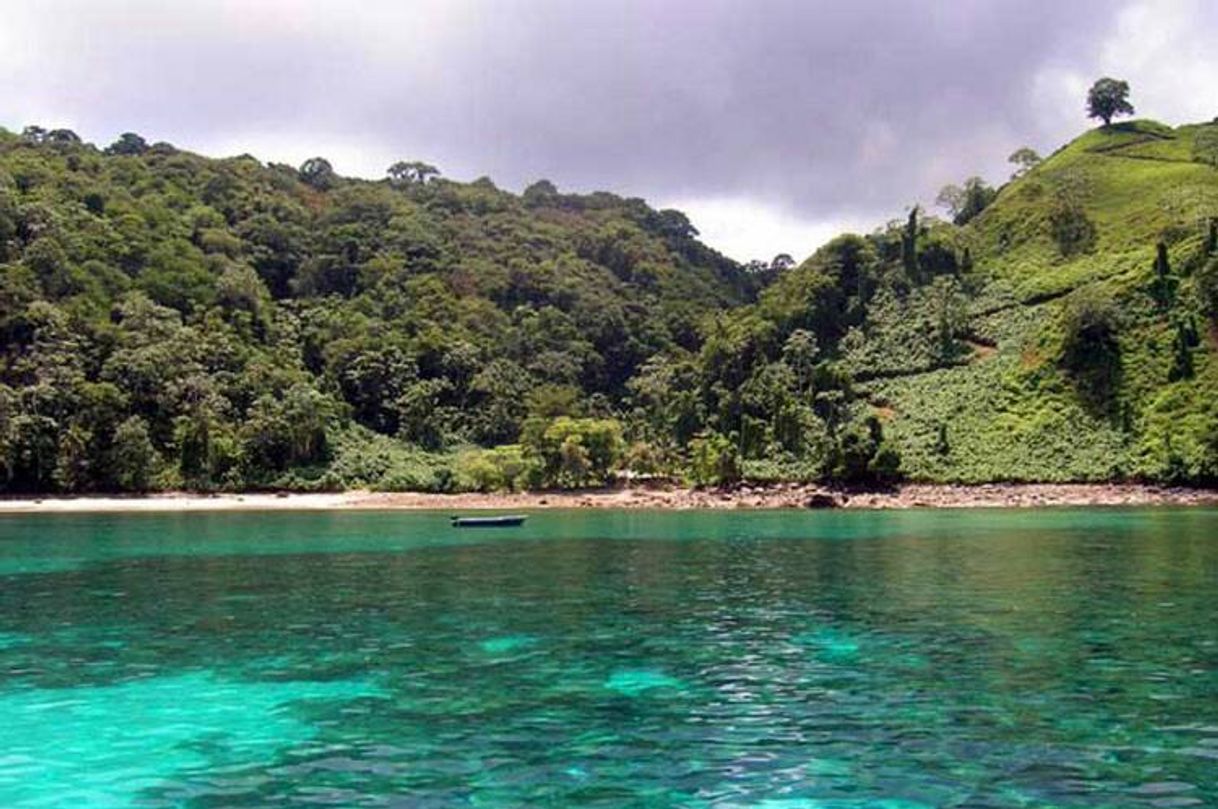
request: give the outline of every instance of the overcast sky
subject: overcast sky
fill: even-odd
[[[997,183],[1009,172],[1005,157],[1024,144],[1046,153],[1090,125],[1082,112],[1086,87],[1102,74],[1127,79],[1139,114],[1177,124],[1218,116],[1218,2],[1210,0],[651,0],[171,0],[0,0],[0,126],[65,126],[104,146],[125,130],[214,156],[244,153],[293,164],[320,153],[342,174],[379,177],[395,159],[426,159],[457,180],[486,175],[513,191],[543,176],[569,192],[605,189],[687,211],[709,244],[742,261],[787,252],[799,258],[842,229],[868,229],[899,215],[914,201],[930,202],[941,185],[978,173]]]

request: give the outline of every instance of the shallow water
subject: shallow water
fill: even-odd
[[[924,809],[928,807],[1218,807],[1218,510],[1063,510],[1059,511],[760,513],[543,512],[521,529],[453,530],[444,514],[394,513],[37,516],[0,518],[0,807],[445,806],[767,807],[771,809]]]

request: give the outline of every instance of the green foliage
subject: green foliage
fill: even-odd
[[[444,488],[460,485],[453,454],[469,444],[513,445],[529,417],[626,418],[636,397],[651,406],[656,440],[673,459],[700,425],[699,368],[688,358],[700,348],[703,316],[751,299],[761,282],[699,243],[688,218],[608,194],[564,195],[548,182],[535,185],[525,199],[500,191],[486,178],[469,185],[443,180],[433,165],[404,161],[390,167],[388,183],[340,179],[323,157],[306,161],[298,171],[249,159],[209,160],[128,134],[103,151],[66,132],[29,127],[23,137],[0,140],[0,334],[5,344],[0,381],[9,392],[3,485],[9,491],[82,491],[183,485],[202,488],[355,486]],[[597,435],[568,436],[563,481],[597,482],[610,474]],[[694,385],[673,403],[659,391],[629,385],[646,363],[659,357],[686,357],[674,383]],[[364,439],[385,468],[366,470],[335,442],[352,447],[356,425],[383,436]]]
[[[148,144],[140,135],[130,132],[122,133],[119,138],[106,149],[106,153],[110,155],[121,155],[136,156],[141,155],[148,151]],[[53,140],[49,134],[47,140]]]
[[[1029,147],[1021,147],[1012,153],[1008,158],[1008,162],[1018,167],[1012,179],[1016,179],[1026,174],[1042,162],[1043,158],[1034,150]]]
[[[946,422],[939,422],[937,427],[934,445],[934,453],[940,456],[944,457],[948,456],[951,450]]]
[[[432,453],[356,425],[337,432],[333,439],[332,459],[328,467],[329,478],[335,487],[347,489],[370,489],[376,491],[413,491],[436,492],[451,491],[456,488],[455,456]]]
[[[906,225],[901,242],[901,254],[902,264],[907,276],[911,278],[917,277],[917,240],[919,231],[918,226],[918,206],[915,205],[909,212]]]
[[[1177,484],[1218,482],[1218,413],[1212,393],[1215,381],[1212,365],[1203,377],[1161,387],[1149,401],[1144,419],[1144,428],[1134,454],[1136,467],[1139,476]]]
[[[1218,319],[1218,256],[1210,256],[1195,275],[1196,287],[1199,293],[1204,314],[1213,319]]]
[[[968,322],[967,297],[960,281],[954,277],[941,275],[925,286],[914,288],[902,296],[897,290],[887,287],[878,290],[869,307],[866,327],[853,329],[840,344],[843,358],[851,373],[858,377],[865,378],[932,368],[967,361],[972,352],[963,341]]]
[[[745,269],[701,244],[688,217],[609,194],[570,195],[541,180],[516,197],[487,181],[453,183],[425,163],[402,161],[379,183],[339,178],[322,158],[295,169],[239,158],[215,161],[127,137],[103,152],[65,132],[32,129],[0,140],[0,480],[8,492],[247,488],[502,489],[606,484],[621,470],[719,484],[740,480],[831,479],[874,486],[903,476],[931,480],[1209,479],[1214,470],[1214,347],[1207,324],[1218,314],[1218,192],[1207,156],[1211,126],[1171,128],[1138,120],[1094,130],[1045,159],[1018,153],[1019,175],[997,193],[978,179],[961,188],[951,223],[911,214],[868,235],[841,235],[798,264],[786,255]]]
[[[1096,230],[1093,223],[1082,208],[1064,197],[1055,202],[1049,214],[1049,222],[1050,232],[1061,256],[1067,258],[1093,251],[1096,240]]]
[[[876,416],[872,415],[859,422],[850,424],[840,433],[828,465],[830,479],[848,484],[867,484],[890,485],[901,478],[901,460],[899,450],[891,443],[885,440],[881,423]]]
[[[504,445],[489,449],[470,449],[459,454],[455,464],[458,488],[483,492],[502,490],[513,491],[526,488],[530,481],[536,480],[540,473],[536,459],[526,456],[523,448],[518,445]]]
[[[1119,315],[1112,300],[1090,290],[1084,290],[1071,297],[1062,309],[1060,328],[1063,335],[1060,352],[1060,364],[1073,377],[1081,395],[1088,401],[1097,405],[1107,404],[1120,381],[1121,367],[1121,351],[1118,335],[1120,330]]]
[[[552,420],[534,419],[525,425],[522,438],[525,453],[535,464],[531,483],[545,487],[565,486],[578,488],[590,485],[602,485],[610,482],[623,457],[624,447],[621,423],[613,419],[575,418],[564,416]]]
[[[1161,241],[1156,245],[1156,256],[1153,267],[1154,275],[1151,285],[1151,294],[1159,308],[1163,310],[1169,309],[1175,300],[1178,281],[1172,274],[1167,245]]]
[[[1105,77],[1096,81],[1088,91],[1087,100],[1087,109],[1088,117],[1102,119],[1105,126],[1110,124],[1112,118],[1118,115],[1132,115],[1135,111],[1128,99],[1130,89],[1127,82]]]
[[[1112,420],[1093,416],[1070,387],[1061,385],[1057,375],[1029,374],[1020,355],[1000,354],[966,366],[957,366],[908,377],[877,381],[870,387],[874,395],[885,399],[895,416],[885,424],[884,436],[900,454],[902,475],[915,480],[973,483],[996,481],[1043,481],[1054,482],[1119,479],[1131,474],[1126,437]],[[946,432],[947,452],[940,439]]]
[[[281,472],[295,466],[307,466],[324,463],[329,455],[328,434],[340,408],[331,398],[302,382],[294,385],[278,396],[264,395],[253,402],[239,432],[242,448],[242,458],[251,468],[247,475],[252,478],[264,472]]]
[[[943,206],[948,210],[954,224],[963,225],[973,219],[992,203],[997,196],[997,192],[980,178],[975,176],[967,179],[962,186],[948,185],[941,189],[936,199],[936,204]]]
[[[111,464],[113,469],[113,482],[118,489],[126,491],[144,491],[148,489],[159,465],[160,461],[146,423],[141,417],[134,415],[124,420],[116,429],[113,440]]]
[[[329,161],[322,157],[313,157],[302,163],[299,172],[301,181],[317,190],[323,191],[331,189],[335,184],[337,177]]]
[[[1177,321],[1172,341],[1173,362],[1167,378],[1171,383],[1193,377],[1195,372],[1194,351],[1200,342],[1196,329],[1195,323],[1191,319]]]
[[[1213,123],[1198,128],[1193,139],[1192,159],[1198,162],[1218,167],[1218,123]]]
[[[1218,311],[1218,266],[1209,266],[1208,223],[1216,213],[1213,169],[1195,160],[1194,139],[1203,127],[1168,128],[1153,122],[1135,121],[1088,132],[1006,186],[984,214],[957,231],[957,244],[969,247],[974,269],[960,276],[964,315],[956,341],[960,350],[952,364],[933,363],[929,340],[919,340],[909,321],[931,322],[926,296],[917,285],[905,297],[877,295],[869,307],[866,325],[846,340],[848,368],[859,378],[858,393],[883,407],[885,436],[900,452],[902,473],[920,480],[1108,480],[1134,477],[1189,482],[1205,481],[1215,432],[1205,403],[1213,382],[1214,343],[1204,323]],[[1086,239],[1065,239],[1064,251],[1053,233],[1053,213],[1063,209],[1088,221]],[[1165,242],[1166,261],[1159,258],[1159,241]]]
[[[391,184],[400,187],[415,185],[422,185],[428,182],[431,178],[440,176],[440,172],[435,166],[419,161],[399,161],[390,166],[387,171]]]
[[[9,486],[11,490],[22,492],[50,491],[55,489],[54,475],[58,461],[59,446],[57,421],[51,417],[28,414],[14,415],[9,424],[11,433],[6,447],[8,455],[6,466],[10,474]]]
[[[556,204],[559,200],[559,192],[556,186],[548,180],[541,179],[527,186],[522,193],[523,202],[530,207],[537,207]]]
[[[690,456],[689,473],[691,481],[697,486],[720,485],[728,485],[741,480],[740,456],[735,443],[728,437],[716,432],[710,432],[694,438],[690,444]]]

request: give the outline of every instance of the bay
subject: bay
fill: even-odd
[[[661,806],[811,809],[915,809],[944,806],[1015,807],[1207,806],[1218,801],[1218,511],[1199,509],[1067,509],[1040,510],[821,512],[538,511],[522,528],[460,531],[443,514],[396,512],[23,516],[0,519],[0,806]]]

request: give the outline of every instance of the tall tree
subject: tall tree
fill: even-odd
[[[333,186],[337,178],[332,166],[329,161],[322,157],[314,157],[304,161],[299,170],[300,179],[307,184],[319,190],[327,190]]]
[[[24,128],[21,134],[22,141],[30,144],[37,145],[44,143],[47,139],[48,133],[45,128],[37,125],[29,125]]]
[[[106,149],[106,154],[117,155],[138,155],[142,154],[148,150],[148,145],[144,138],[137,134],[131,132],[127,132],[120,135],[119,138]]]
[[[419,161],[399,161],[390,166],[386,171],[391,183],[395,185],[421,185],[426,183],[429,178],[439,176],[441,172],[435,166]]]
[[[1159,240],[1156,250],[1156,258],[1153,266],[1155,277],[1152,287],[1152,294],[1161,309],[1166,309],[1172,304],[1175,291],[1175,280],[1172,276],[1167,246],[1165,242]]]
[[[967,179],[962,188],[953,184],[941,188],[935,203],[948,209],[955,225],[963,225],[974,218],[990,204],[997,197],[997,191],[987,184],[979,177],[974,176]]]
[[[82,139],[72,130],[64,128],[60,128],[49,131],[46,136],[47,142],[62,144],[80,144]]]
[[[522,194],[522,198],[526,205],[534,207],[550,203],[558,197],[559,192],[556,186],[549,180],[541,179],[531,184],[525,188]]]
[[[771,261],[768,268],[776,274],[783,272],[795,265],[795,262],[791,255],[786,253],[778,253]]]
[[[1008,158],[1008,162],[1018,167],[1012,179],[1022,176],[1028,172],[1042,161],[1041,156],[1034,150],[1025,146],[1014,151]]]
[[[908,276],[912,280],[917,278],[917,251],[918,217],[919,208],[916,204],[910,210],[901,241],[901,254],[902,264]]]
[[[1113,117],[1120,115],[1132,115],[1136,111],[1128,99],[1130,90],[1129,84],[1125,81],[1105,77],[1096,81],[1089,90],[1087,98],[1087,107],[1088,117],[1102,119],[1105,126],[1109,125]]]
[[[156,450],[151,441],[146,422],[136,414],[129,417],[118,426],[114,433],[111,456],[113,483],[123,490],[130,491],[141,491],[147,489],[158,461]]]

